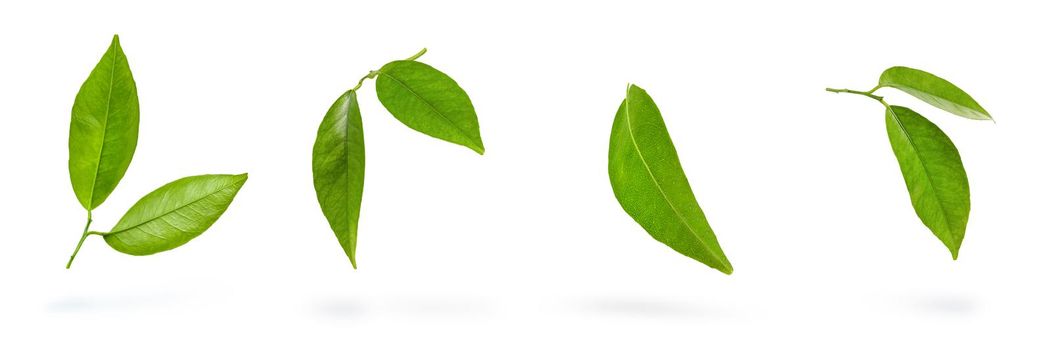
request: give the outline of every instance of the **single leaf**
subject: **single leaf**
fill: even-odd
[[[892,106],[886,110],[886,125],[891,145],[898,161],[916,213],[921,220],[950,251],[954,260],[956,259],[964,236],[970,208],[969,187],[967,177],[958,151],[949,138],[935,125],[919,114],[905,107]]]
[[[139,104],[136,87],[127,59],[120,46],[118,37],[114,35],[110,46],[79,90],[72,109],[69,138],[69,159],[68,164],[71,182],[75,193],[82,206],[89,211],[99,206],[112,192],[124,175],[132,159],[137,143],[139,120]]]
[[[433,137],[468,147],[480,154],[484,153],[476,112],[466,92],[450,77],[428,65],[414,61],[401,60],[388,63],[379,70],[376,80],[377,97],[389,112],[408,127]]]
[[[681,253],[727,274],[732,273],[733,268],[724,254],[695,197],[680,163],[675,149],[656,104],[645,91],[632,84],[616,115],[610,140],[608,170],[614,194],[625,211],[654,238]]]
[[[319,128],[313,150],[313,172],[314,186],[321,209],[344,251],[356,269],[355,254],[358,224],[363,187],[365,163],[364,144],[361,117],[355,91],[348,91],[337,99],[327,112]]]
[[[929,104],[938,108],[965,118],[981,120],[993,120],[988,112],[983,108],[968,94],[953,84],[939,77],[921,70],[901,66],[890,68],[884,71],[880,78],[879,86],[895,88],[911,95]]]
[[[176,248],[198,236],[211,226],[226,210],[248,177],[246,173],[238,175],[202,175],[186,177],[167,184],[146,195],[131,207],[110,232],[103,234],[106,242],[115,250],[132,255],[148,255]]]

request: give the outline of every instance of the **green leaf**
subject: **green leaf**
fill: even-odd
[[[313,172],[314,186],[320,206],[339,242],[355,269],[356,267],[355,254],[358,224],[363,187],[365,163],[364,144],[361,117],[356,94],[352,89],[339,97],[327,112],[319,128],[313,150]]]
[[[898,66],[890,68],[884,71],[880,78],[879,87],[890,87],[903,91],[929,104],[938,108],[965,118],[981,120],[993,120],[988,112],[983,108],[968,94],[953,84],[932,74],[916,69]]]
[[[69,138],[69,160],[68,164],[71,182],[75,193],[82,206],[89,211],[99,206],[112,192],[124,175],[132,159],[137,143],[139,120],[139,107],[136,86],[126,57],[120,46],[118,37],[114,35],[110,46],[79,90],[72,109]]]
[[[480,154],[484,153],[477,117],[473,106],[466,92],[450,77],[428,65],[415,61],[402,60],[391,62],[383,66],[378,72],[376,83],[377,95],[380,101],[389,112],[408,127],[433,137],[468,147]]]
[[[949,138],[935,125],[925,118],[908,108],[897,106],[892,106],[886,110],[886,125],[892,148],[897,158],[916,213],[921,220],[950,251],[954,260],[958,257],[958,253],[964,236],[970,208],[969,187],[967,177],[958,151]]]
[[[657,106],[646,92],[632,84],[616,115],[610,140],[608,170],[614,194],[625,211],[654,238],[681,253],[727,274],[732,274],[733,268],[723,252],[694,195],[679,161],[677,154]]]
[[[186,243],[204,232],[223,214],[247,179],[247,173],[238,175],[202,175],[186,177],[167,184],[146,195],[133,205],[109,233],[103,233],[106,242],[115,250],[132,255],[148,255],[176,248]]]

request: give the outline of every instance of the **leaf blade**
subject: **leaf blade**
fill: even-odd
[[[632,84],[616,115],[610,140],[608,170],[613,191],[623,209],[654,238],[682,254],[727,274],[732,274],[733,268],[723,252],[694,195],[679,161],[678,156],[656,104],[645,91]]]
[[[200,235],[219,219],[229,206],[247,179],[247,173],[237,175],[201,175],[182,178],[162,186],[143,197],[129,209],[110,232],[103,234],[106,243],[116,250],[131,255],[150,255],[179,247]]]
[[[905,107],[892,106],[886,110],[886,123],[889,139],[908,189],[914,210],[920,219],[949,250],[954,260],[957,258],[964,237],[970,209],[969,186],[966,174],[958,151],[949,138],[935,125],[917,113]]]
[[[937,108],[965,118],[979,120],[992,120],[990,114],[974,100],[971,96],[955,85],[948,81],[930,73],[913,68],[897,66],[889,68],[881,74],[879,86],[895,88],[911,95]]]
[[[68,148],[69,152],[68,166],[72,185],[79,202],[89,211],[99,206],[110,195],[124,175],[132,159],[137,144],[139,117],[137,90],[127,59],[119,43],[119,38],[115,35],[108,49],[79,90],[72,108]]]
[[[410,128],[433,137],[470,148],[481,155],[485,150],[481,137],[477,116],[469,97],[463,89],[450,77],[428,65],[415,61],[401,60],[388,63],[379,70],[376,79],[377,97],[387,110],[397,119]]]
[[[335,236],[356,270],[356,260],[355,256],[358,225],[363,188],[365,164],[364,142],[360,111],[355,91],[348,91],[337,99],[329,109],[319,127],[313,150],[312,169],[315,190],[319,204]]]

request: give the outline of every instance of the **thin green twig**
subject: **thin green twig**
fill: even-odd
[[[372,79],[381,73],[377,70],[371,70],[367,75],[363,76],[351,90],[352,91],[357,91],[362,86],[364,81],[368,79]],[[404,60],[408,61],[414,61],[426,53],[428,49],[424,48],[423,48],[418,53]]]
[[[92,222],[92,217],[90,209],[87,215],[87,223],[86,223],[81,237],[66,266],[67,269],[70,269],[74,259],[78,253],[82,245],[86,239],[90,234],[88,230]]]

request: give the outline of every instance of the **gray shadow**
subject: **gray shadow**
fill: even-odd
[[[957,295],[940,295],[936,296],[930,295],[912,296],[907,299],[906,304],[912,309],[921,313],[948,316],[967,316],[974,315],[978,309],[978,304],[973,298]]]
[[[599,298],[587,300],[578,300],[574,302],[577,310],[589,314],[604,316],[613,316],[661,319],[688,319],[721,318],[727,315],[724,310],[702,307],[686,301],[663,298]]]
[[[488,302],[475,298],[432,298],[396,298],[389,300],[385,303],[388,307],[394,311],[428,317],[483,317],[492,313],[493,309]]]
[[[366,309],[360,302],[342,299],[331,299],[316,303],[313,308],[314,314],[321,317],[332,319],[350,319],[359,318],[366,314]]]
[[[473,298],[433,297],[424,298],[412,297],[383,297],[385,298],[362,300],[346,298],[331,298],[317,302],[313,306],[313,314],[319,317],[330,319],[359,319],[367,316],[375,311],[381,314],[407,314],[418,317],[437,318],[483,318],[493,314],[493,309],[491,304],[483,300]]]
[[[85,313],[108,312],[123,312],[170,306],[179,302],[179,298],[170,294],[140,294],[119,296],[108,295],[102,296],[73,296],[54,301],[46,305],[46,311],[57,313]]]

